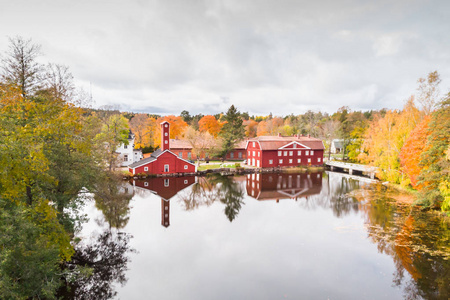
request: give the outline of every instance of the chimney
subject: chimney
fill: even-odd
[[[161,128],[161,149],[162,151],[169,150],[170,148],[170,126],[169,122],[165,121],[160,124]]]
[[[281,133],[278,133],[278,137],[281,137]]]
[[[308,134],[308,138],[310,138],[310,134]]]

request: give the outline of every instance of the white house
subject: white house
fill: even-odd
[[[331,153],[335,154],[340,153],[344,150],[343,149],[344,140],[340,139],[333,139],[331,143]]]
[[[128,166],[133,163],[139,161],[143,158],[142,150],[138,149],[134,149],[134,144],[135,136],[130,129],[128,139],[128,144],[129,145],[121,144],[116,151],[119,155],[118,159],[122,167],[127,166]]]

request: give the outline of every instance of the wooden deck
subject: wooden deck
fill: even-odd
[[[350,173],[348,174],[353,175],[353,171],[358,171],[364,174],[365,174],[369,175],[372,180],[373,178],[374,180],[377,169],[378,168],[365,165],[351,163],[347,163],[338,161],[328,161],[324,164],[328,165],[332,171],[335,169],[340,169],[344,171]]]

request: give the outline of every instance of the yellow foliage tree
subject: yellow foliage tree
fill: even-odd
[[[411,96],[404,108],[401,112],[393,110],[387,111],[384,117],[377,116],[370,124],[366,132],[363,147],[365,151],[358,156],[359,160],[363,162],[379,168],[378,171],[378,177],[383,180],[387,180],[394,183],[400,183],[404,185],[409,184],[409,179],[402,171],[400,167],[400,162],[399,155],[405,141],[420,119],[420,113],[414,104],[414,100]]]

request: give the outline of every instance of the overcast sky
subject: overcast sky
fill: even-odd
[[[3,54],[8,45],[8,37],[19,35],[42,45],[42,61],[69,65],[78,85],[91,92],[96,106],[119,105],[121,110],[162,114],[177,114],[186,109],[192,114],[200,113],[207,114],[226,111],[231,104],[251,114],[266,115],[271,112],[275,115],[300,114],[310,110],[332,113],[342,106],[349,106],[353,111],[386,108],[401,108],[408,97],[417,91],[417,79],[436,69],[442,77],[441,92],[448,92],[450,87],[450,1],[391,0],[387,1],[357,0],[300,1],[288,0],[203,0],[158,0],[152,1],[138,0],[106,1],[84,0],[73,1],[57,0],[0,0],[0,50]]]

